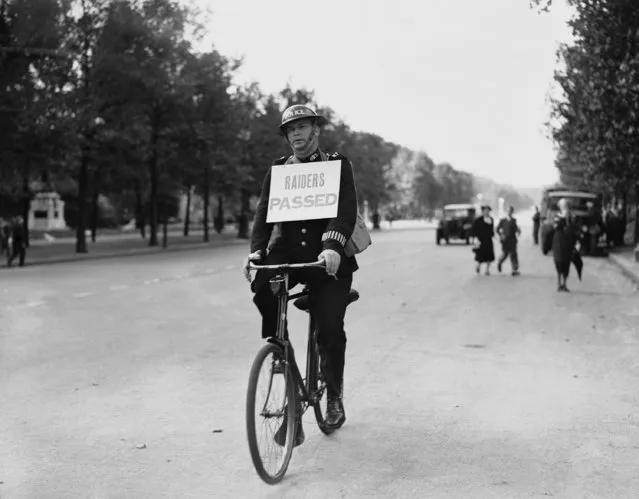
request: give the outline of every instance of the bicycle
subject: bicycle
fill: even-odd
[[[276,336],[267,339],[267,344],[260,349],[254,360],[249,377],[246,406],[246,417],[248,442],[252,460],[258,474],[263,481],[272,485],[282,480],[288,468],[295,444],[297,420],[301,418],[309,407],[313,405],[316,421],[321,431],[326,435],[331,434],[334,430],[326,426],[326,387],[320,367],[320,358],[313,316],[310,312],[310,303],[307,284],[300,293],[289,294],[289,271],[313,268],[326,268],[323,261],[303,264],[261,265],[249,264],[249,270],[274,270],[278,272],[269,282],[274,295],[278,297],[278,322]],[[306,377],[302,378],[287,331],[287,321],[288,303],[291,299],[297,308],[309,314],[306,372]],[[272,471],[259,452],[259,440],[257,434],[256,419],[258,415],[264,418],[267,422],[279,418],[283,420],[278,430],[272,435],[266,437],[266,441],[281,449],[282,453],[279,465]],[[266,392],[266,401],[257,405],[258,382],[262,367],[270,363],[270,372]],[[269,399],[272,395],[276,396],[279,374],[283,383],[280,391],[284,393],[284,399],[270,406]],[[359,299],[359,293],[352,288],[349,292],[349,304]],[[283,445],[276,443],[277,434],[285,430],[285,441]],[[275,453],[269,453],[266,457],[270,457]]]

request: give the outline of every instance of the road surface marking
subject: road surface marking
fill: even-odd
[[[112,291],[118,291],[126,289],[130,286],[127,285],[113,285],[115,286],[111,286],[110,289]]]
[[[80,293],[75,293],[74,292],[73,297],[78,298],[82,298],[90,296],[94,293],[90,292],[78,292]]]
[[[154,278],[156,279],[145,280],[144,283],[145,284],[154,284],[160,282],[160,279],[158,278]]]

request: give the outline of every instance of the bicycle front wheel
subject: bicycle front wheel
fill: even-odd
[[[258,352],[250,372],[247,394],[246,410],[247,435],[251,457],[256,470],[261,479],[268,484],[275,484],[282,480],[289,465],[294,445],[296,398],[293,379],[290,369],[284,361],[284,350],[278,345],[269,343]]]

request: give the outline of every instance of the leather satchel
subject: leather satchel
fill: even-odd
[[[350,258],[362,252],[373,243],[364,218],[358,211],[355,227],[352,236],[347,242],[344,248],[344,252],[347,257]]]

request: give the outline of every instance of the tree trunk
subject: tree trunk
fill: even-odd
[[[159,129],[156,122],[153,125],[151,140],[151,151],[148,164],[150,177],[149,221],[150,229],[149,247],[158,246],[157,227],[158,229],[158,215],[157,202],[159,178],[158,165],[158,157]]]
[[[207,163],[204,170],[203,200],[203,228],[204,232],[203,241],[208,243],[210,239],[209,230],[209,217],[210,195],[210,168]]]
[[[79,176],[78,181],[78,204],[76,234],[76,253],[87,253],[88,251],[85,232],[86,228],[86,219],[85,215],[86,207],[86,200],[88,192],[88,182],[90,155],[91,151],[90,147],[91,131],[90,127],[94,124],[85,123],[86,128],[84,132],[81,155]],[[91,73],[90,56],[90,40],[88,36],[85,36],[83,42],[83,48],[81,61],[84,104],[89,105],[91,97],[91,81],[90,77]],[[83,117],[88,120],[88,115]]]
[[[163,218],[163,235],[162,246],[163,248],[167,248],[168,244],[168,216],[165,214]]]
[[[240,214],[238,218],[238,233],[237,237],[243,239],[249,239],[249,223],[248,214],[250,206],[250,193],[245,189],[241,189],[241,207]]]
[[[635,186],[635,214],[634,229],[633,246],[636,247],[639,243],[639,182]]]
[[[628,217],[627,210],[628,192],[625,188],[622,197],[622,218],[623,226],[626,227]]]
[[[98,167],[95,173],[94,178],[94,185],[92,201],[91,231],[91,240],[94,244],[96,242],[97,228],[99,216],[99,207],[98,203],[99,199],[100,179],[100,168]]]
[[[77,216],[76,233],[76,253],[88,253],[85,231],[86,226],[85,221],[86,201],[88,185],[89,152],[88,137],[85,137],[85,142],[82,149],[78,182]]]
[[[183,235],[187,236],[189,235],[190,217],[191,205],[192,189],[191,185],[187,185],[187,198],[185,214],[184,222]]]
[[[29,217],[30,209],[31,193],[29,183],[29,168],[27,168],[23,177],[23,202],[22,211],[23,221],[23,225],[25,236],[25,247],[29,247],[30,243],[29,232]]]
[[[627,227],[628,221],[628,199],[629,189],[625,188],[623,193],[622,204],[622,220],[620,234],[618,234],[618,240],[617,242],[618,246],[625,246],[625,235]]]
[[[221,194],[218,197],[218,205],[217,212],[214,223],[215,225],[215,229],[218,234],[222,232],[224,228],[225,224],[224,217],[224,198]]]
[[[135,203],[135,219],[136,227],[140,232],[142,238],[145,239],[145,222],[144,207],[142,191],[140,180],[136,178],[134,181]]]

